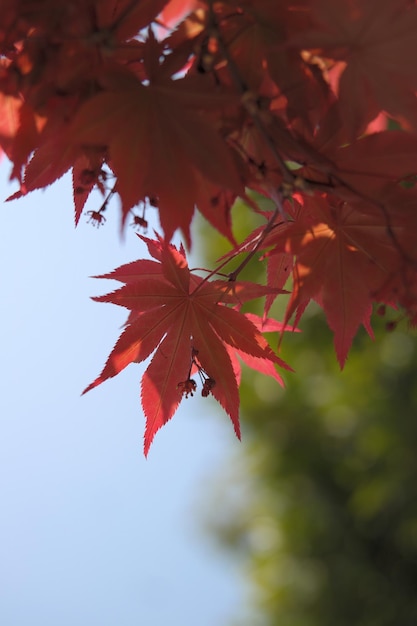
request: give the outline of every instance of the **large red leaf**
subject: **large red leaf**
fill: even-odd
[[[177,228],[181,229],[189,242],[189,229],[195,206],[199,204],[202,178],[220,187],[242,194],[243,189],[234,160],[227,145],[213,127],[198,112],[186,107],[171,94],[181,89],[181,81],[173,82],[171,90],[161,90],[157,87],[144,86],[132,76],[125,79],[118,91],[99,93],[84,104],[76,117],[72,131],[72,141],[80,145],[107,146],[109,150],[110,164],[117,177],[117,190],[122,200],[123,219],[125,220],[131,207],[148,197],[157,197],[161,223],[167,238],[170,239]]]
[[[319,196],[304,198],[304,209],[289,227],[268,236],[268,244],[277,244],[270,254],[290,253],[295,257],[293,273],[293,290],[287,311],[286,320],[296,311],[302,312],[310,299],[316,300],[324,309],[329,326],[333,330],[337,357],[343,367],[354,336],[361,323],[368,329],[373,301],[378,297],[389,303],[393,302],[393,294],[383,290],[385,286],[400,270],[404,263],[404,259],[394,242],[395,237],[398,246],[404,246],[404,254],[408,253],[411,243],[407,243],[405,225],[412,218],[412,207],[393,207],[385,212],[377,206],[361,202],[349,203],[338,201],[330,197]]]
[[[415,93],[417,89],[417,76],[415,70],[415,61],[417,53],[417,39],[415,35],[417,26],[417,8],[415,3],[403,0],[342,0],[317,0],[311,3],[313,26],[297,36],[303,48],[312,48],[315,52],[340,62],[340,77],[338,92],[343,117],[351,137],[356,137],[382,109],[408,123],[417,130],[417,99]]]
[[[184,251],[162,241],[140,237],[147,243],[149,251],[156,261],[142,260],[123,266],[102,277],[116,279],[125,284],[114,292],[94,299],[101,302],[111,302],[128,308],[131,312],[126,326],[109,357],[101,374],[84,391],[89,390],[117,374],[131,362],[141,362],[155,352],[142,380],[141,389],[142,406],[146,417],[145,450],[147,454],[156,431],[173,416],[183,396],[195,392],[196,384],[191,377],[195,371],[203,382],[203,396],[211,392],[231,418],[237,435],[239,436],[239,400],[236,370],[229,354],[246,355],[249,364],[281,381],[273,365],[288,366],[273,352],[250,316],[241,313],[235,308],[229,308],[228,303],[238,308],[243,302],[276,290],[251,283],[223,281],[206,281],[189,271]]]

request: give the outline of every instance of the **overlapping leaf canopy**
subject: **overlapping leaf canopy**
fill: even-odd
[[[370,332],[373,303],[392,306],[417,322],[416,182],[417,170],[417,4],[412,0],[223,0],[3,0],[0,16],[0,146],[11,162],[11,177],[19,187],[12,199],[48,185],[72,170],[76,224],[93,189],[101,191],[104,200],[88,212],[98,226],[119,199],[122,229],[136,216],[135,224],[145,226],[148,207],[158,211],[162,234],[147,243],[154,261],[140,261],[111,275],[127,284],[104,299],[132,309],[127,325],[100,377],[90,387],[121,371],[130,361],[144,360],[156,350],[142,383],[142,404],[147,417],[146,451],[157,428],[172,416],[182,396],[195,392],[193,374],[201,375],[204,394],[212,393],[230,415],[238,434],[238,355],[251,366],[279,379],[274,364],[283,365],[260,333],[283,329],[279,322],[256,320],[238,311],[246,300],[266,294],[265,316],[291,274],[293,287],[283,325],[295,314],[297,323],[311,298],[320,304],[334,333],[336,353],[342,366],[360,324]],[[169,245],[177,230],[191,246],[190,228],[196,209],[232,243],[231,257],[242,257],[237,269],[223,280],[202,279],[188,270],[184,252]],[[264,222],[243,243],[235,241],[231,208],[237,198],[243,198]],[[267,265],[266,286],[243,286],[237,276],[246,263],[261,257]],[[255,206],[251,189],[270,201],[271,211]]]

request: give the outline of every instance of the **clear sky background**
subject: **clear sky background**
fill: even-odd
[[[139,384],[142,368],[131,364],[123,373],[80,398],[81,391],[99,374],[127,316],[125,309],[91,301],[90,296],[108,292],[118,284],[89,278],[146,255],[146,247],[129,228],[123,242],[118,235],[118,208],[108,210],[106,225],[96,230],[82,215],[78,229],[74,229],[70,177],[65,178],[44,192],[35,192],[21,200],[0,205],[2,234],[0,251],[1,315],[0,334],[1,356],[0,397],[0,625],[5,626],[227,626],[244,602],[244,586],[238,565],[220,553],[202,530],[202,507],[213,474],[233,456],[239,444],[228,419],[210,399],[188,398],[168,425],[157,433],[147,461],[143,458],[142,443],[144,420],[140,405]],[[7,186],[8,164],[3,161],[0,166],[2,198],[16,189]]]

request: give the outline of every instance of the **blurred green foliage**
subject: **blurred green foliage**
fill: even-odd
[[[243,439],[242,451],[215,485],[207,507],[209,524],[219,540],[241,558],[248,575],[250,594],[246,617],[236,623],[257,626],[417,626],[417,353],[415,337],[405,326],[387,333],[385,319],[376,317],[376,339],[374,343],[363,331],[356,339],[344,370],[340,372],[335,358],[331,336],[322,313],[312,306],[301,323],[302,333],[286,334],[280,354],[296,371],[285,375],[286,389],[282,390],[274,381],[254,372],[246,373],[241,388]],[[215,249],[210,236],[210,261],[224,251],[222,240]],[[253,262],[245,278],[259,279],[259,263]],[[249,224],[241,205],[237,210],[242,212],[240,241]]]

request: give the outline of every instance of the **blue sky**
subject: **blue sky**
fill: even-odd
[[[65,178],[44,192],[36,192],[21,200],[1,205],[2,243],[0,250],[1,276],[1,310],[0,343],[2,350],[0,389],[0,623],[5,626],[115,626],[167,626],[227,626],[244,602],[244,585],[237,564],[219,552],[201,529],[201,508],[214,473],[234,455],[239,445],[229,420],[209,399],[188,399],[167,426],[157,433],[147,461],[141,452],[144,423],[139,397],[140,365],[132,365],[120,375],[81,397],[80,392],[96,377],[119,334],[128,312],[116,306],[92,302],[89,296],[105,293],[116,284],[88,278],[145,255],[146,248],[129,228],[123,241],[119,240],[117,207],[108,213],[106,225],[95,230],[83,215],[78,229],[74,229],[70,178]],[[0,168],[3,198],[13,191],[7,184],[8,165],[4,161]]]

